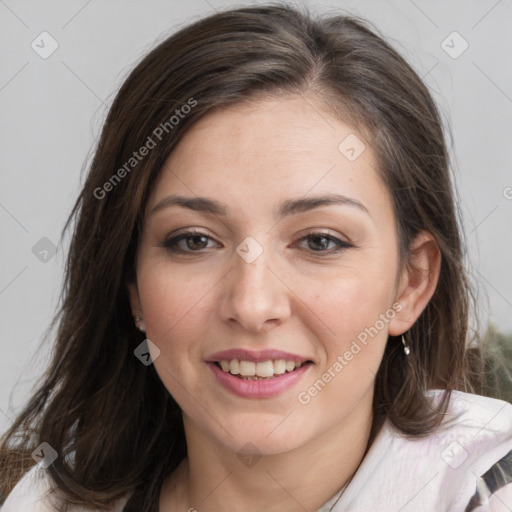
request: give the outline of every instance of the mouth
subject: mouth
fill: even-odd
[[[217,380],[224,389],[237,396],[248,399],[264,399],[278,396],[295,387],[315,363],[306,356],[275,349],[269,349],[258,351],[239,348],[221,351],[207,357],[205,361],[212,371]]]
[[[279,359],[254,362],[254,361],[235,359],[228,360],[224,359],[217,361],[211,361],[222,371],[242,380],[264,380],[275,379],[287,374],[293,373],[303,366],[314,364],[311,360],[298,361]]]

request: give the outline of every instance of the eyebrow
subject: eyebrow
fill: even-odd
[[[329,195],[316,196],[304,198],[288,199],[281,203],[275,215],[276,218],[281,219],[287,216],[301,213],[321,207],[333,205],[348,206],[355,207],[369,215],[367,208],[359,200],[342,195],[336,194],[327,194]],[[216,215],[224,217],[227,216],[227,206],[213,199],[205,197],[190,197],[178,195],[171,195],[159,201],[151,210],[149,214],[153,214],[166,208],[173,206],[178,206],[195,211]]]

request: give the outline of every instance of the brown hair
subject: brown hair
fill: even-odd
[[[9,462],[1,477],[5,493],[28,467],[26,454],[43,441],[49,443],[60,456],[47,470],[56,486],[71,503],[104,509],[128,493],[133,493],[125,511],[156,511],[160,488],[165,477],[175,469],[187,453],[180,409],[163,385],[152,365],[145,366],[133,355],[144,336],[134,328],[125,283],[132,278],[145,203],[164,162],[186,131],[208,112],[261,96],[307,93],[321,101],[335,115],[361,132],[376,154],[380,172],[391,194],[398,227],[401,262],[407,264],[409,243],[421,229],[433,233],[442,254],[440,277],[434,296],[406,336],[412,352],[407,359],[398,340],[390,338],[375,382],[373,437],[386,416],[402,433],[414,436],[426,435],[440,423],[452,390],[474,391],[469,382],[468,353],[465,348],[468,331],[468,308],[471,295],[465,275],[460,227],[449,170],[449,160],[440,116],[428,90],[409,64],[365,22],[347,15],[323,17],[287,5],[270,4],[220,12],[190,24],[159,44],[135,67],[121,87],[108,114],[88,175],[64,231],[76,220],[66,267],[62,304],[56,318],[58,328],[52,361],[32,398],[3,437],[0,459]],[[423,397],[428,387],[448,390],[437,410],[431,408]],[[149,143],[149,136],[156,145],[142,158],[132,161],[133,153]],[[476,376],[479,371],[478,358],[472,360]],[[21,441],[13,445],[16,433],[21,434]]]

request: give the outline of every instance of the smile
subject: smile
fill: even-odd
[[[250,380],[270,379],[277,375],[281,375],[287,372],[292,372],[296,369],[302,366],[303,362],[288,361],[284,359],[271,360],[256,362],[244,360],[233,359],[231,360],[221,360],[216,363],[223,371],[239,378]]]
[[[258,363],[263,363],[264,372],[270,373],[270,369],[282,370],[283,363],[278,360],[261,361],[257,363],[249,361],[236,360],[233,367],[236,372],[237,364],[239,373],[235,374],[231,374],[231,367],[233,360],[229,361],[229,370],[222,369],[221,362],[207,362],[208,367],[210,368],[221,388],[236,396],[248,399],[262,399],[275,397],[296,386],[304,375],[313,365],[312,361],[296,362],[284,361],[285,371],[282,373],[276,373],[271,376],[260,376],[256,375]],[[228,360],[223,360],[225,368]],[[245,373],[252,373],[248,375],[242,375],[241,371]],[[252,363],[246,365],[243,363]]]

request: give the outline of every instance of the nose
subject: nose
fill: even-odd
[[[225,287],[220,306],[220,310],[223,320],[251,332],[258,333],[264,332],[284,322],[289,318],[291,313],[290,300],[290,290],[282,276],[269,264],[268,252],[266,248],[261,255],[254,261],[249,263],[236,253],[233,257],[234,261],[233,267],[225,278]]]

